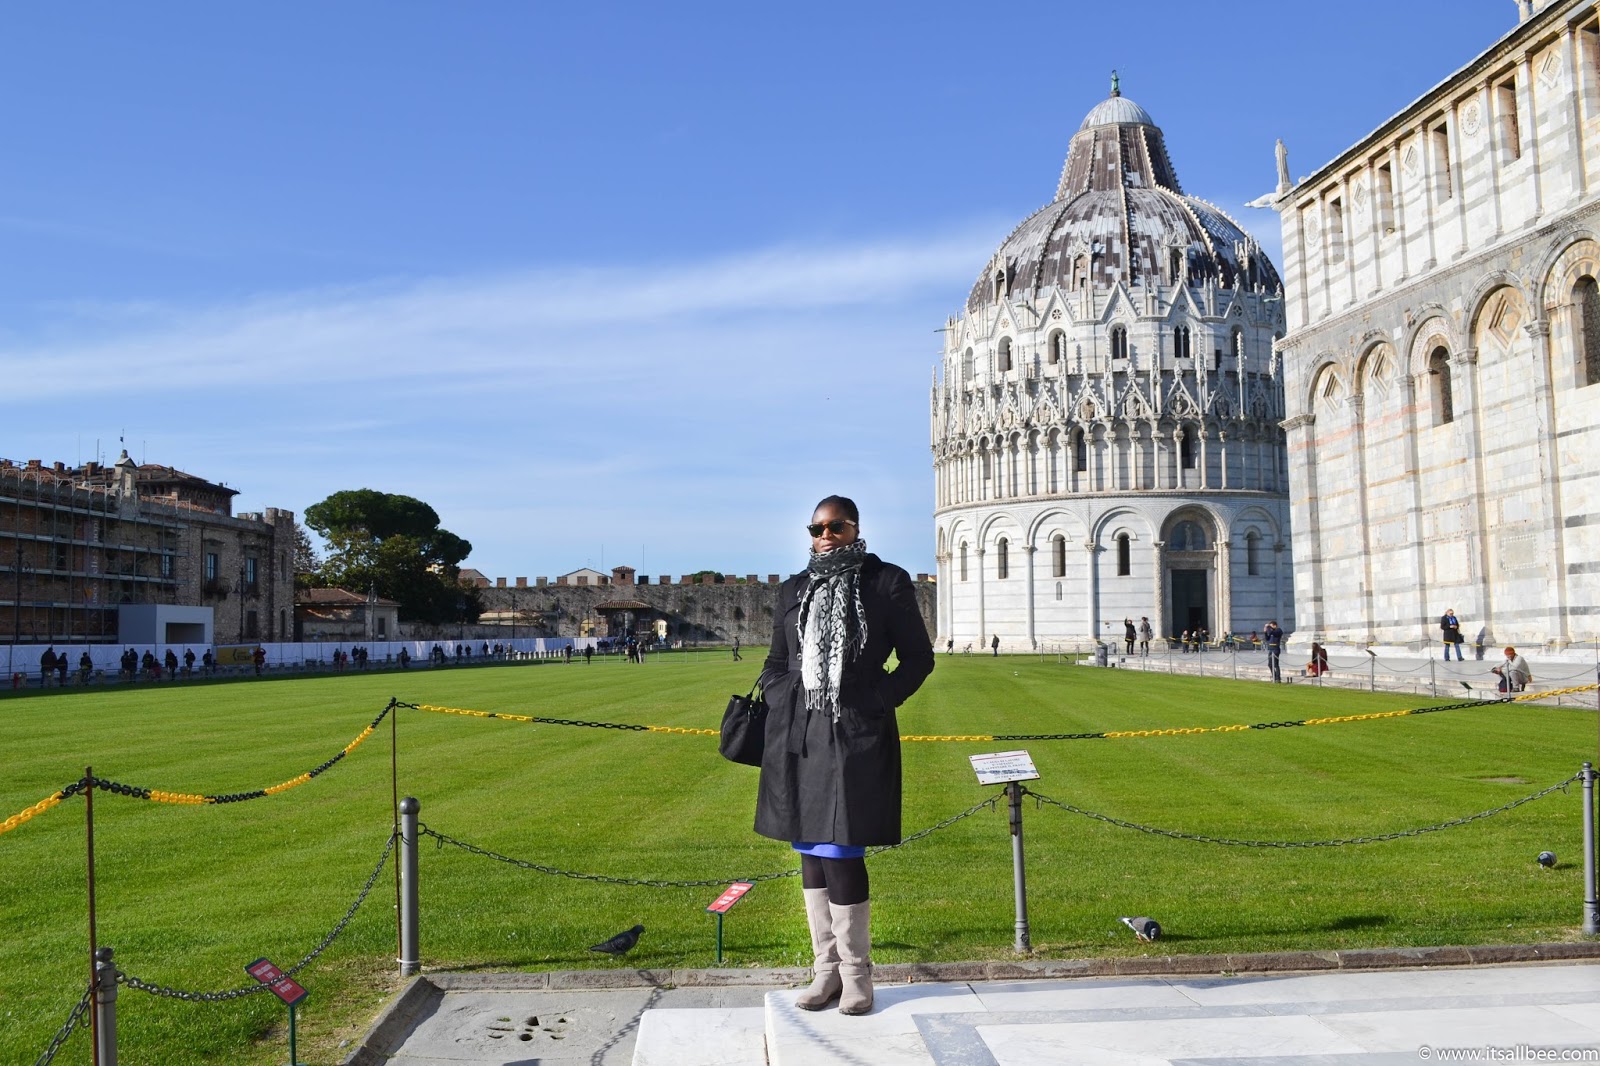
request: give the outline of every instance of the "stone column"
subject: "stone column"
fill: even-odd
[[[1209,489],[1209,436],[1203,425],[1197,429],[1197,447],[1196,458],[1199,486],[1201,490]]]
[[[1593,102],[1589,95],[1575,90],[1570,94],[1571,102],[1572,135],[1568,149],[1577,163],[1577,192],[1580,198],[1588,193],[1590,186],[1591,160],[1585,150],[1586,146],[1593,152],[1592,146],[1587,146],[1582,134],[1587,117],[1585,111],[1593,108]],[[1581,58],[1576,35],[1570,23],[1564,35],[1564,49],[1567,71],[1575,73],[1581,69]],[[1537,145],[1537,131],[1532,135]]]
[[[985,571],[984,560],[986,552],[980,541],[975,549],[977,581],[977,623],[980,642],[986,638],[987,627],[985,605]]]
[[[1376,612],[1372,566],[1373,551],[1372,534],[1369,518],[1369,479],[1367,465],[1364,412],[1365,398],[1363,394],[1355,393],[1348,398],[1347,407],[1351,414],[1352,424],[1351,440],[1354,453],[1356,475],[1355,498],[1363,548],[1362,552],[1363,586],[1361,590],[1362,618],[1365,642],[1371,644],[1377,640],[1375,628]]]
[[[1219,431],[1218,439],[1221,462],[1220,461],[1221,483],[1220,488],[1225,491],[1229,489],[1229,460],[1228,437],[1226,431]]]
[[[1167,635],[1164,600],[1164,584],[1166,572],[1165,541],[1153,541],[1153,598],[1150,615],[1153,630],[1164,643]]]
[[[1321,530],[1318,504],[1317,467],[1313,433],[1315,415],[1300,414],[1283,421],[1290,451],[1299,454],[1304,477],[1303,496],[1296,498],[1291,490],[1290,505],[1290,527],[1294,532],[1297,545],[1294,555],[1298,563],[1297,576],[1303,577],[1296,589],[1297,610],[1314,633],[1326,633],[1323,621]],[[1277,595],[1279,611],[1281,607],[1281,589]],[[1282,573],[1275,560],[1275,575]],[[1275,586],[1282,578],[1275,577]]]
[[[1541,318],[1527,324],[1524,328],[1533,340],[1534,356],[1533,366],[1535,410],[1539,421],[1538,438],[1541,463],[1540,496],[1545,522],[1540,538],[1547,567],[1550,589],[1548,601],[1551,613],[1544,631],[1563,644],[1573,639],[1568,611],[1568,583],[1566,577],[1564,530],[1564,502],[1559,480],[1560,442],[1555,423],[1555,401],[1551,362],[1551,328],[1549,320]]]
[[[1527,164],[1534,201],[1534,209],[1528,223],[1542,217],[1544,195],[1540,145],[1539,141],[1534,78],[1530,56],[1524,52],[1518,64],[1517,104],[1521,114],[1519,125],[1520,136],[1527,142]],[[1572,78],[1574,100],[1583,95],[1581,85],[1584,79],[1579,66],[1568,66],[1568,76]],[[1580,137],[1575,136],[1570,149],[1581,173],[1584,147]],[[1498,205],[1500,191],[1497,172],[1496,195],[1490,198]],[[1567,34],[1570,39],[1572,30],[1569,24]],[[1496,235],[1502,228],[1497,224]]]
[[[1099,547],[1093,540],[1083,543],[1086,554],[1087,573],[1086,578],[1086,623],[1091,640],[1100,640],[1098,555]]]
[[[1273,546],[1274,556],[1273,560],[1274,582],[1274,619],[1282,626],[1285,620],[1285,607],[1283,593],[1284,554],[1287,547],[1281,540],[1276,540]],[[1313,627],[1313,633],[1321,633],[1320,629]]]
[[[1478,384],[1476,377],[1477,349],[1468,348],[1452,355],[1452,385],[1455,395],[1454,422],[1461,426],[1461,455],[1467,458],[1464,468],[1469,472],[1468,487],[1465,498],[1474,502],[1475,528],[1470,531],[1475,543],[1474,559],[1478,574],[1477,586],[1482,590],[1482,601],[1476,605],[1478,616],[1494,631],[1494,594],[1488,533],[1489,523],[1483,491],[1487,475],[1482,454],[1483,426]]]
[[[1026,597],[1026,634],[1032,648],[1037,648],[1035,608],[1035,562],[1036,546],[1030,543],[1022,547],[1025,555]]]
[[[1213,631],[1213,637],[1219,637],[1221,632],[1233,630],[1232,593],[1232,543],[1231,531],[1219,537],[1215,546],[1215,557],[1217,576],[1216,587],[1217,619],[1212,622],[1214,626],[1221,622],[1221,629]]]
[[[1423,199],[1425,204],[1423,217],[1426,224],[1426,258],[1421,267],[1421,273],[1436,267],[1438,260],[1437,223],[1439,216],[1437,211],[1438,201],[1438,180],[1435,173],[1435,154],[1431,130],[1424,124],[1414,129],[1422,165]]]
[[[1174,472],[1173,487],[1180,489],[1188,488],[1188,477],[1183,460],[1183,443],[1186,433],[1180,424],[1173,429],[1173,444]]]

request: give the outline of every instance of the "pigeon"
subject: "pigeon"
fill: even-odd
[[[1547,851],[1541,851],[1536,858],[1537,863],[1541,866],[1547,868],[1553,868],[1557,863],[1557,857],[1553,852]]]
[[[645,928],[642,924],[637,924],[630,929],[618,934],[599,944],[592,946],[587,950],[618,956],[624,955],[636,945]]]
[[[1154,941],[1160,938],[1162,930],[1160,924],[1148,917],[1120,917],[1120,921],[1131,929],[1140,941]]]

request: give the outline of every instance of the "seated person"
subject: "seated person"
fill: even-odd
[[[1497,688],[1501,692],[1522,692],[1532,680],[1531,671],[1525,659],[1517,653],[1514,647],[1508,646],[1504,650],[1505,661],[1499,666],[1492,668],[1492,672],[1500,677]]]

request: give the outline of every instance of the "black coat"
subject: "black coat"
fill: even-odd
[[[901,759],[896,708],[914,693],[933,670],[936,661],[909,574],[869,553],[860,572],[860,593],[867,626],[867,643],[855,660],[844,664],[838,722],[826,711],[807,711],[801,677],[801,639],[798,629],[800,599],[810,577],[803,572],[783,583],[774,612],[773,639],[761,676],[769,710],[754,829],[762,835],[783,841],[825,842],[862,846],[901,842]],[[883,668],[892,650],[899,664],[891,675]]]

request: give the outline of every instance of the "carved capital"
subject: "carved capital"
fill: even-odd
[[[1537,339],[1547,338],[1552,330],[1548,319],[1540,318],[1529,322],[1523,327],[1530,337]]]
[[[1038,550],[1036,545],[1029,544],[1022,546],[1022,550],[1028,555],[1033,555]]]
[[[1281,427],[1288,431],[1292,431],[1312,426],[1315,421],[1315,415],[1307,413],[1293,416],[1281,422]]]
[[[1475,348],[1465,348],[1451,356],[1451,361],[1459,366],[1468,367],[1476,364],[1478,360],[1478,350]]]

